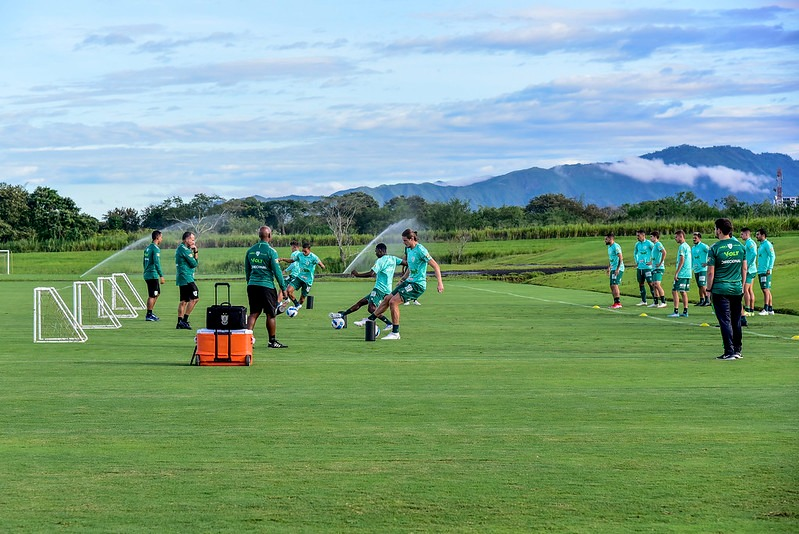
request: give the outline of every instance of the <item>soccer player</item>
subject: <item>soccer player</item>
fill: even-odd
[[[760,286],[764,296],[764,305],[759,315],[774,315],[771,288],[772,281],[771,278],[776,257],[773,245],[767,239],[767,234],[766,229],[762,228],[757,231],[756,237],[759,243],[757,258],[758,275]]]
[[[298,266],[297,261],[293,261],[288,264],[288,266],[283,270],[283,274],[287,284],[289,283],[294,276],[296,270]],[[291,253],[289,259],[279,259],[279,261],[288,262],[289,260],[296,260],[297,255],[301,254],[301,248],[299,242],[293,239],[290,243]]]
[[[362,298],[346,310],[329,314],[332,319],[349,315],[367,304],[369,313],[373,313],[385,297],[392,292],[393,284],[393,278],[397,265],[402,265],[405,261],[393,255],[387,255],[387,246],[383,243],[376,244],[375,253],[377,259],[369,272],[359,273],[354,269],[351,273],[352,277],[363,278],[375,278],[375,283],[371,292]],[[383,314],[376,317],[386,324],[384,330],[388,331],[393,325]],[[353,323],[358,326],[365,326],[367,319],[361,320]]]
[[[370,315],[368,319],[373,321],[387,309],[391,309],[392,332],[381,338],[385,340],[400,340],[400,304],[411,300],[415,300],[426,291],[426,272],[428,264],[433,267],[437,281],[437,292],[442,293],[444,288],[439,265],[430,255],[426,248],[418,242],[417,232],[407,227],[402,233],[402,239],[406,249],[406,259],[408,267],[408,274],[406,280],[401,280],[390,294],[385,297],[377,308]]]
[[[682,229],[678,229],[675,233],[675,240],[678,245],[676,268],[672,291],[674,306],[674,312],[668,317],[688,317],[688,294],[690,287],[690,281],[692,269],[692,258],[690,246],[685,242],[685,233]],[[683,304],[683,311],[681,315],[679,312],[679,305],[681,297]]]
[[[622,308],[620,301],[620,290],[619,286],[622,280],[624,268],[623,256],[621,246],[615,242],[615,235],[612,233],[608,233],[605,238],[605,243],[608,248],[608,252],[609,264],[607,270],[610,282],[610,289],[614,302],[609,308],[616,309]]]
[[[647,306],[646,290],[645,283],[649,286],[653,299],[656,303],[651,277],[652,269],[652,255],[653,245],[651,241],[647,240],[645,231],[642,229],[636,232],[637,240],[634,249],[634,259],[637,265],[637,278],[641,299],[637,306]]]
[[[709,246],[701,241],[702,236],[700,232],[693,232],[692,263],[692,267],[699,292],[700,299],[697,306],[710,306],[710,301],[706,291],[707,282],[707,257]]]
[[[199,299],[198,292],[194,277],[194,273],[198,264],[198,250],[196,246],[195,234],[187,230],[182,236],[182,242],[176,249],[175,255],[176,269],[176,284],[179,288],[178,319],[176,329],[191,329],[189,317]]]
[[[287,285],[287,289],[288,297],[299,310],[304,302],[309,293],[314,280],[314,274],[317,265],[324,270],[325,265],[315,254],[311,252],[311,246],[309,242],[303,242],[300,254],[293,253],[291,258],[285,261],[297,264],[291,280]],[[295,296],[295,290],[300,290],[301,294],[299,300]]]
[[[733,235],[733,226],[728,218],[720,218],[715,221],[715,231],[718,241],[711,246],[708,255],[708,289],[715,314],[718,320],[724,348],[724,353],[716,358],[723,360],[734,360],[742,358],[742,336],[741,321],[743,286],[747,270],[745,247]]]
[[[740,236],[746,251],[746,259],[748,267],[746,277],[744,283],[743,304],[744,308],[744,316],[754,312],[755,296],[753,286],[753,282],[758,272],[757,261],[758,249],[757,245],[752,237],[750,228],[744,227],[741,231]]]
[[[262,312],[266,313],[266,327],[269,338],[268,347],[273,349],[288,348],[276,339],[276,314],[277,304],[282,298],[286,285],[278,260],[278,254],[271,245],[272,232],[270,226],[263,226],[259,228],[259,242],[252,246],[246,253],[244,262],[248,299],[250,310],[247,328],[253,331],[257,320]],[[278,288],[274,287],[277,280]]]
[[[653,244],[652,257],[652,282],[654,290],[654,296],[655,302],[647,307],[655,307],[662,308],[667,307],[665,299],[665,292],[662,286],[662,281],[665,270],[666,249],[660,241],[660,231],[651,231],[650,238]]]
[[[146,321],[159,321],[160,319],[154,314],[153,310],[160,293],[160,287],[165,281],[161,267],[160,260],[160,248],[159,246],[162,241],[162,232],[158,230],[154,230],[151,235],[152,241],[144,251],[143,264],[143,277],[146,282],[148,290]]]

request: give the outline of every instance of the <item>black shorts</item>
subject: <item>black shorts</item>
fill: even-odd
[[[195,283],[191,281],[191,283],[185,285],[179,286],[180,292],[180,302],[188,302],[193,300],[197,300],[199,297],[198,289]]]
[[[151,298],[155,298],[159,296],[160,292],[160,283],[159,279],[147,279],[146,282],[148,290],[148,296]]]
[[[265,312],[268,317],[275,317],[277,302],[277,293],[276,289],[258,285],[248,285],[247,290],[250,312],[252,314]]]

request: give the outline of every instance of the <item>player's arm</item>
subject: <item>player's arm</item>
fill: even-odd
[[[434,269],[436,278],[438,283],[437,290],[440,294],[444,291],[444,287],[440,267],[435,260],[431,258],[428,263]]]
[[[685,262],[685,256],[681,254],[679,256],[679,261],[676,267],[676,269],[674,279],[675,281],[678,280],[678,275],[683,266]]]
[[[618,254],[618,258],[617,267],[615,272],[617,277],[620,270],[620,269],[623,264],[623,255],[620,249],[619,248]]]
[[[372,270],[368,271],[369,272],[359,273],[358,271],[354,270],[350,272],[352,276],[358,278],[374,278],[376,277],[376,273]]]

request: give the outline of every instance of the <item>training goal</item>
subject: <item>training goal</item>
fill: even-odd
[[[34,287],[33,339],[34,343],[85,342],[88,338],[85,332],[59,294],[54,287]]]
[[[107,303],[112,314],[117,318],[138,318],[137,306],[130,300],[134,297],[124,290],[118,281],[122,277],[113,276],[101,276],[97,278],[97,288],[100,295],[100,299]]]
[[[72,310],[75,320],[84,330],[89,329],[111,329],[120,328],[121,324],[111,307],[104,299],[97,285],[91,281],[75,281],[73,284],[73,306]]]
[[[0,250],[0,274],[11,275],[11,250]]]

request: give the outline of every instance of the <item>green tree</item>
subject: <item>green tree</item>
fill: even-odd
[[[351,239],[351,235],[358,213],[378,208],[376,201],[370,196],[362,192],[352,192],[344,195],[327,197],[314,204],[320,216],[324,219],[335,238],[338,247],[341,262],[346,265]]]
[[[130,208],[115,208],[106,213],[103,218],[105,222],[105,227],[110,230],[121,230],[129,232],[133,232],[138,231],[141,227],[141,218],[136,209]]]
[[[66,197],[62,197],[53,189],[45,187],[37,187],[29,197],[28,206],[31,225],[39,239],[75,240],[84,238],[96,233],[100,223],[92,217],[82,214],[73,200]]]
[[[18,185],[14,186],[4,183],[0,183],[0,240],[5,241],[35,237],[35,233],[30,226],[29,215],[29,195],[25,188]]]
[[[429,203],[422,218],[422,222],[429,228],[435,230],[453,231],[467,229],[472,226],[472,212],[469,203],[463,200],[457,199],[453,199],[445,203]]]

